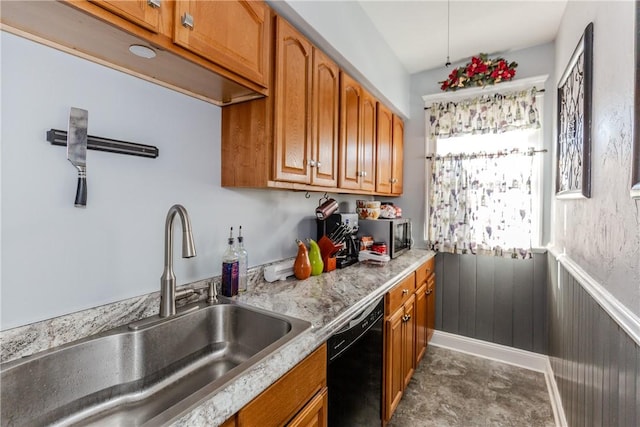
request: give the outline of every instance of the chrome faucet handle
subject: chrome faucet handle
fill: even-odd
[[[188,289],[183,289],[175,292],[175,300],[182,299],[190,296],[194,294],[195,292],[195,290],[191,288],[186,288]]]
[[[209,304],[213,304],[218,302],[217,294],[217,290],[213,279],[209,281],[208,292],[208,297],[207,301]]]

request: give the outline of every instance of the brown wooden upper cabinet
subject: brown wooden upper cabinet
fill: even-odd
[[[91,0],[96,4],[140,26],[156,33],[160,32],[160,21],[161,17],[160,10],[162,6],[162,0],[130,0],[126,1],[120,0]]]
[[[313,101],[312,117],[313,141],[311,173],[311,184],[332,187],[336,187],[338,183],[339,104],[340,94],[340,74],[338,66],[319,50],[314,48]]]
[[[228,1],[176,0],[174,15],[174,42],[182,47],[235,72],[260,85],[267,87],[268,73],[268,45],[271,41],[269,35],[270,27],[269,23],[270,13],[269,7],[261,1],[232,0]]]
[[[393,143],[393,114],[389,109],[378,103],[377,118],[377,158],[376,181],[376,192],[390,194],[392,185],[392,163],[393,151],[392,147]]]
[[[62,0],[58,1],[21,1],[3,2],[0,18],[4,30],[51,45],[82,57],[218,105],[227,105],[263,97],[269,94],[271,45],[273,40],[270,8],[261,0],[192,1],[154,0]],[[134,55],[128,48],[133,45],[141,45],[155,50],[155,56],[151,59]]]
[[[387,107],[378,112],[378,101],[352,78],[340,70],[335,63],[283,18],[274,16],[274,54],[269,60],[272,68],[271,79],[272,95],[267,98],[226,106],[222,111],[221,184],[226,187],[270,188],[364,194],[376,194],[377,158],[384,158],[387,188],[379,194],[393,194],[403,187],[395,185],[396,163],[402,167],[402,143],[396,143],[397,120]],[[380,126],[386,135],[384,154],[376,152],[379,120],[386,119]]]
[[[222,114],[222,185],[237,187],[264,187],[297,189],[310,188],[335,188],[337,184],[339,81],[340,75],[338,66],[315,47],[300,33],[282,18],[276,17],[273,97],[225,107]]]
[[[393,131],[392,156],[391,179],[391,194],[396,195],[401,195],[403,192],[403,162],[404,140],[404,124],[402,119],[394,114],[393,119]]]
[[[402,119],[395,115],[387,108],[379,103],[377,115],[377,153],[376,192],[385,194],[396,195],[402,194],[403,190],[403,124]]]
[[[363,192],[371,192],[375,191],[376,133],[376,100],[360,86],[358,82],[345,73],[342,73],[341,84],[341,95],[340,112],[341,118],[340,151],[340,157],[339,188],[359,190]]]
[[[335,187],[337,183],[338,120],[339,84],[339,70],[336,64],[320,51],[312,46],[309,41],[285,21],[279,18],[277,22],[276,42],[275,119],[275,169],[274,180],[322,186]]]
[[[275,104],[275,113],[274,143],[275,161],[274,180],[310,184],[311,136],[311,112],[313,47],[309,41],[283,19],[276,19],[276,63],[274,100]]]

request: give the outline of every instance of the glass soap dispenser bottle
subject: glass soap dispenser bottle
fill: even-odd
[[[239,262],[237,253],[234,246],[233,227],[231,227],[227,248],[223,254],[222,259],[222,278],[221,282],[222,294],[227,297],[231,297],[237,295],[238,291],[239,269]]]
[[[238,260],[239,273],[238,292],[241,293],[247,291],[248,283],[248,253],[244,246],[244,239],[242,235],[242,226],[239,227],[238,244],[237,250]]]

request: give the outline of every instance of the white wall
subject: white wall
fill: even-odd
[[[180,257],[181,229],[178,220],[175,225],[175,269],[178,285],[220,274],[220,256],[225,248],[229,227],[243,225],[251,266],[292,256],[296,253],[295,238],[315,237],[314,209],[321,195],[316,193],[306,200],[303,193],[260,190],[233,190],[220,188],[220,108],[130,76],[2,32],[1,192],[1,330],[158,290],[163,266],[164,222],[169,207],[175,203],[184,204],[191,217],[197,252],[197,258],[185,260]],[[51,146],[44,138],[49,128],[66,129],[71,105],[89,110],[89,134],[158,146],[161,154],[156,160],[92,151],[87,153],[88,199],[86,210],[73,207],[77,176],[75,169],[66,159],[66,148]],[[337,197],[354,205],[354,197]]]
[[[267,0],[274,10],[293,24],[311,40],[337,62],[342,69],[346,71],[360,82],[377,98],[391,107],[398,114],[408,118],[409,112],[409,88],[410,76],[386,42],[376,29],[368,16],[356,1],[288,0]]]
[[[425,201],[425,120],[423,95],[442,93],[438,81],[445,80],[451,70],[467,62],[455,63],[449,68],[444,67],[413,74],[411,78],[411,105],[410,120],[405,123],[404,164],[404,195],[396,200],[403,208],[403,212],[413,219],[413,237],[417,246],[426,247],[424,237]],[[551,171],[553,136],[553,103],[555,99],[554,61],[554,46],[552,42],[534,47],[490,56],[502,56],[510,61],[516,61],[518,64],[516,76],[514,80],[548,74],[549,78],[545,86],[544,105],[544,146],[550,151],[545,155],[545,164],[543,173],[545,177],[545,203],[543,209],[543,242],[549,242],[549,203],[552,182]]]
[[[564,251],[586,271],[603,285],[611,294],[636,315],[640,316],[640,205],[629,198],[631,182],[632,125],[634,82],[633,31],[634,1],[607,1],[587,2],[568,2],[556,42],[556,75],[559,80],[587,24],[594,22],[594,59],[592,145],[591,199],[571,200],[555,200],[552,208],[553,222],[553,243]]]

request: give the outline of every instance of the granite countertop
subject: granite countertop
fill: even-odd
[[[201,400],[194,396],[192,405],[179,412],[174,408],[170,408],[145,424],[183,426],[202,425],[217,426],[233,415],[296,365],[369,304],[385,294],[389,289],[436,253],[426,250],[412,249],[383,266],[378,266],[360,263],[301,281],[291,278],[285,281],[269,283],[262,278],[262,268],[255,267],[249,291],[235,298],[240,303],[309,321],[313,326],[212,394]],[[158,313],[159,292],[144,295],[73,313],[0,332],[0,362],[8,362],[103,332]],[[217,278],[209,278],[187,285],[198,291],[194,296],[195,300],[206,298],[206,289],[210,281]]]
[[[383,266],[377,266],[360,263],[301,281],[291,278],[285,281],[269,283],[265,281],[258,282],[248,292],[237,297],[239,302],[312,322],[312,327],[250,369],[234,381],[181,415],[171,425],[177,426],[204,425],[219,425],[239,410],[302,360],[367,305],[383,295],[394,285],[435,254],[430,251],[413,249]]]

